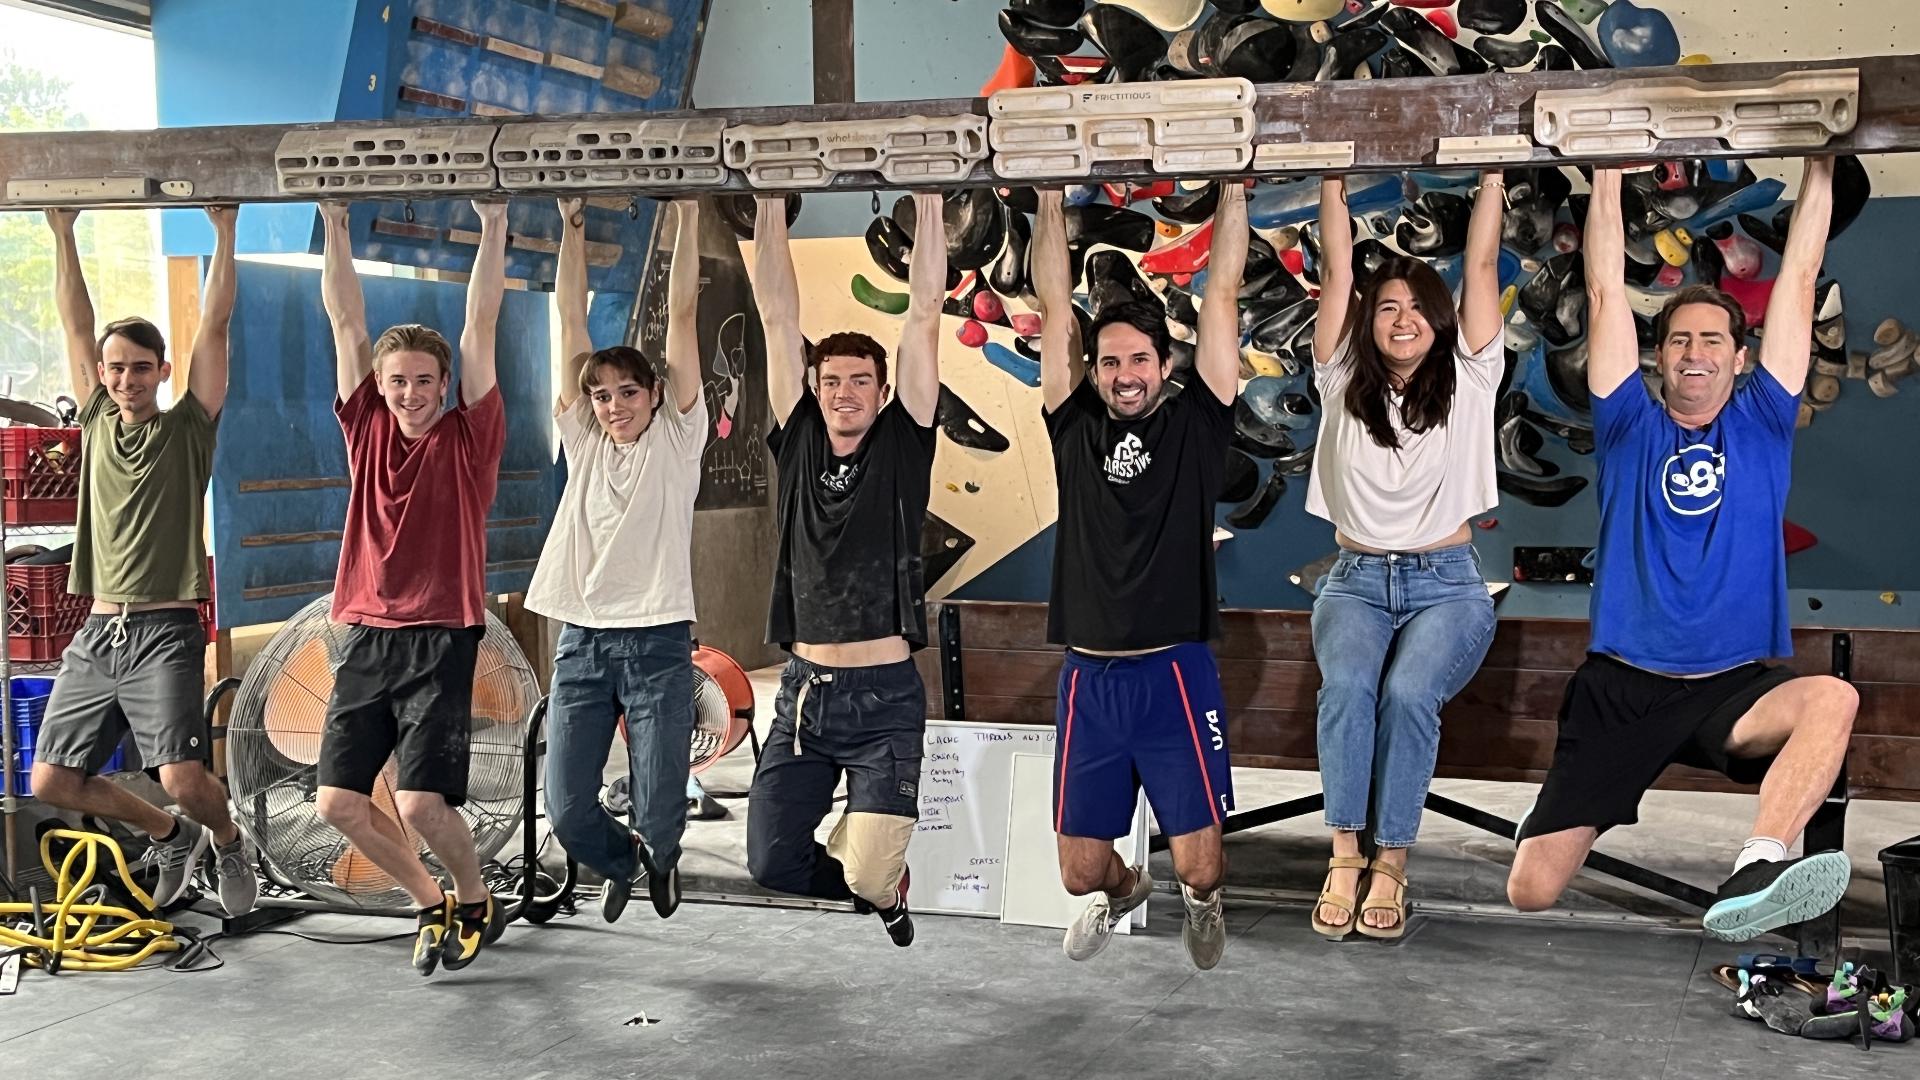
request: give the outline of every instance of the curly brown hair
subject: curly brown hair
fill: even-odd
[[[867,335],[856,332],[838,332],[828,336],[812,346],[807,355],[806,362],[809,369],[816,369],[826,359],[832,357],[847,357],[869,359],[875,364],[877,382],[883,386],[888,382],[887,351],[874,339]]]

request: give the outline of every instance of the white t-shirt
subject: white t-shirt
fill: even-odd
[[[675,404],[673,391],[662,382],[663,401],[646,431],[630,445],[618,445],[602,430],[593,413],[591,399],[584,393],[556,417],[569,477],[525,600],[528,609],[570,624],[597,629],[645,627],[695,619],[690,553],[694,507],[699,487],[708,416],[703,395],[684,415]]]
[[[1504,336],[1498,332],[1478,353],[1468,353],[1464,337],[1455,341],[1456,390],[1446,424],[1418,434],[1406,429],[1396,396],[1387,410],[1401,447],[1392,450],[1376,443],[1363,422],[1344,407],[1351,364],[1346,346],[1314,370],[1324,411],[1305,506],[1309,513],[1332,522],[1348,540],[1375,550],[1404,551],[1426,548],[1447,538],[1469,519],[1497,505],[1494,412],[1504,364]]]

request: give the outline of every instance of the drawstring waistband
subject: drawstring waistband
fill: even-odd
[[[119,612],[111,617],[109,623],[110,629],[109,642],[110,647],[117,648],[126,644],[128,640],[127,619],[130,612],[130,604],[122,603],[119,607]]]
[[[795,705],[793,750],[797,757],[802,753],[801,732],[805,723],[805,708],[811,689],[816,685],[830,684],[834,679],[834,673],[809,670],[797,696]],[[824,703],[821,710],[824,721],[825,709]]]

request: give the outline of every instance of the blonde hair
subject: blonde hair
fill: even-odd
[[[435,330],[420,324],[401,324],[388,328],[373,344],[373,357],[376,371],[383,356],[398,352],[408,351],[428,354],[436,358],[442,377],[450,377],[451,348],[445,338]]]

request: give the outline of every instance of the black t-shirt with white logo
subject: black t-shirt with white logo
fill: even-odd
[[[810,387],[805,390],[784,425],[776,426],[766,438],[777,468],[779,542],[766,640],[791,650],[793,643],[832,644],[904,636],[915,649],[927,641],[920,539],[929,497],[937,428],[920,426],[897,398],[887,403],[858,447],[849,456],[834,456],[818,399]]]
[[[1150,649],[1213,638],[1219,629],[1213,542],[1215,501],[1223,485],[1232,428],[1232,411],[1196,375],[1192,384],[1138,420],[1113,419],[1089,378],[1055,412],[1044,414],[1054,453],[1059,506],[1049,618],[1049,642],[1099,651]]]

